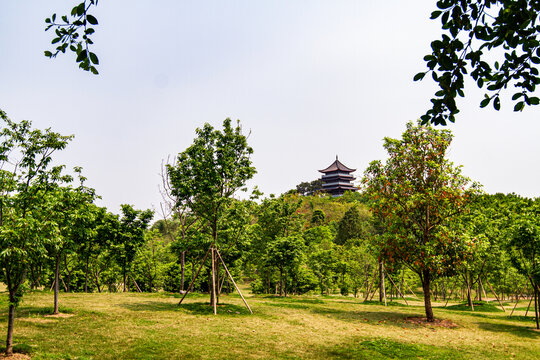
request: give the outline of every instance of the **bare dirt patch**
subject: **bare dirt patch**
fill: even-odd
[[[14,353],[14,354],[9,356],[1,355],[0,359],[7,360],[29,360],[31,359],[30,356],[26,355],[27,354]]]
[[[27,322],[43,324],[52,323],[56,322],[52,319],[47,319],[40,317],[30,317],[28,318],[21,318],[20,320]]]
[[[44,315],[44,317],[49,318],[68,318],[74,316],[74,314],[63,313],[60,313],[56,314]]]
[[[432,322],[428,322],[426,317],[409,317],[404,319],[405,322],[410,323],[417,325],[430,327],[451,328],[455,328],[459,327],[459,325],[447,319],[436,319]]]

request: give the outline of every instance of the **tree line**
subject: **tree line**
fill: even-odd
[[[0,259],[2,263],[1,279],[6,285],[9,299],[7,353],[12,347],[14,311],[27,290],[52,290],[53,313],[58,313],[60,292],[162,291],[184,293],[190,290],[208,292],[215,310],[222,295],[235,291],[234,277],[249,282],[254,293],[284,296],[307,294],[354,296],[366,301],[400,298],[406,301],[410,295],[423,294],[428,322],[434,318],[430,300],[464,299],[473,308],[475,302],[494,296],[498,301],[528,299],[533,303],[538,327],[538,302],[540,230],[540,200],[524,198],[514,194],[486,194],[444,156],[452,138],[450,131],[409,123],[401,139],[384,139],[389,156],[387,162],[375,161],[367,168],[360,191],[334,198],[316,190],[306,195],[304,184],[282,195],[264,197],[256,188],[249,194],[243,186],[256,173],[250,159],[252,152],[239,124],[226,119],[221,130],[207,124],[197,131],[193,144],[168,163],[163,164],[161,217],[150,226],[155,213],[123,205],[118,215],[96,205],[97,193],[86,185],[80,167],[68,173],[64,166],[55,164],[53,155],[66,147],[72,136],[63,136],[50,130],[33,129],[30,122],[13,122],[1,111],[3,126],[1,133]],[[247,192],[243,199],[235,195],[240,189]]]

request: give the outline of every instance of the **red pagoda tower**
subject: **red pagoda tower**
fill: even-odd
[[[330,166],[325,169],[318,171],[324,174],[321,178],[323,185],[323,190],[332,195],[333,196],[339,196],[343,195],[347,191],[357,191],[358,189],[352,185],[351,180],[352,182],[355,178],[350,174],[356,170],[349,168],[341,163],[336,155],[336,160]]]

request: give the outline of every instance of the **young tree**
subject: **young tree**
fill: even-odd
[[[122,216],[119,221],[119,227],[115,243],[113,249],[116,259],[122,270],[123,280],[123,291],[127,291],[128,272],[139,248],[141,247],[145,240],[144,233],[153,217],[153,211],[149,210],[136,210],[130,205],[121,205]]]
[[[59,236],[49,244],[48,249],[49,256],[53,258],[55,266],[54,271],[54,315],[59,313],[58,303],[59,287],[60,261],[65,253],[75,251],[80,244],[84,243],[84,240],[92,230],[89,227],[93,215],[90,208],[95,198],[95,190],[83,186],[84,178],[80,175],[81,169],[79,168],[74,169],[79,175],[81,182],[77,188],[59,186],[43,198],[51,203],[50,207],[53,213],[52,220],[57,224],[59,231]]]
[[[23,295],[23,286],[31,259],[43,259],[46,244],[57,237],[59,233],[57,225],[51,219],[53,212],[50,207],[51,203],[43,200],[55,185],[68,182],[71,178],[61,174],[62,166],[52,166],[52,156],[55,151],[64,149],[73,136],[63,136],[48,129],[44,131],[31,128],[31,123],[27,121],[16,123],[10,120],[1,109],[0,118],[3,124],[0,134],[0,262],[9,297],[9,308],[6,347],[6,356],[13,353],[13,327],[15,309]]]
[[[471,195],[477,192],[478,186],[474,183],[468,189],[469,179],[461,175],[461,170],[444,157],[452,139],[452,133],[447,130],[437,130],[428,126],[416,126],[409,122],[401,140],[386,138],[384,146],[390,156],[387,162],[375,161],[371,163],[365,173],[364,183],[372,212],[378,217],[384,230],[378,238],[381,254],[387,263],[402,262],[418,274],[422,282],[424,293],[426,317],[428,321],[434,321],[431,305],[430,290],[431,281],[436,278],[455,271],[456,267],[470,252],[474,246],[474,240],[460,236],[461,232],[454,227],[453,218],[465,210]]]
[[[359,205],[353,205],[349,210],[348,209],[338,224],[338,231],[335,240],[337,244],[342,245],[349,239],[358,239],[366,237],[372,230],[372,226],[370,222],[370,215],[365,206],[360,213]]]
[[[210,124],[205,124],[203,128],[196,130],[197,135],[192,145],[178,155],[176,164],[166,166],[171,186],[171,193],[180,204],[185,203],[191,210],[205,225],[212,237],[212,244],[210,248],[212,255],[212,278],[214,276],[219,254],[214,253],[218,246],[218,225],[229,199],[239,189],[255,174],[255,169],[251,164],[250,156],[253,152],[252,148],[248,146],[246,136],[242,134],[240,123],[233,127],[229,118],[223,121],[223,127],[222,131],[214,129]],[[211,281],[211,302],[213,305],[215,314],[217,302],[215,281]]]
[[[432,78],[440,87],[432,101],[432,108],[421,117],[423,123],[441,124],[445,125],[447,121],[454,122],[455,116],[459,111],[455,101],[457,96],[464,97],[465,77],[468,73],[481,89],[485,84],[491,95],[486,94],[480,106],[485,107],[492,101],[495,109],[500,110],[499,93],[510,85],[518,88],[511,100],[516,101],[513,111],[521,111],[525,105],[538,105],[540,101],[539,97],[531,96],[540,82],[540,75],[537,66],[540,62],[539,22],[540,6],[539,1],[515,0],[438,0],[437,4],[438,10],[432,12],[431,19],[440,18],[443,31],[442,39],[431,42],[432,53],[424,56],[429,71],[417,74],[413,80],[421,80],[428,73],[432,72]]]
[[[535,317],[537,329],[540,329],[539,313],[540,269],[540,200],[535,201],[527,199],[521,199],[519,216],[517,213],[517,220],[512,230],[512,235],[509,244],[509,250],[512,262],[518,271],[526,276],[529,280],[533,289],[533,293],[535,305]]]

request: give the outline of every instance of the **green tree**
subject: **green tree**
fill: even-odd
[[[509,250],[512,262],[518,271],[527,276],[533,289],[535,305],[535,316],[537,329],[540,329],[539,314],[539,306],[538,301],[539,297],[540,277],[540,200],[535,201],[527,199],[522,199],[519,214],[516,222],[512,230],[512,236],[509,245]]]
[[[202,129],[196,129],[197,136],[192,144],[183,152],[179,154],[174,165],[167,165],[167,171],[171,186],[171,193],[179,204],[186,204],[193,213],[202,221],[212,237],[212,244],[210,248],[214,261],[212,265],[212,273],[215,273],[218,260],[214,253],[218,246],[218,226],[229,201],[235,192],[245,185],[246,181],[253,177],[256,171],[252,165],[250,157],[253,152],[252,148],[248,146],[246,136],[242,134],[239,120],[234,128],[231,121],[228,117],[223,123],[223,130],[216,130],[209,124],[205,124]],[[215,311],[217,302],[215,281],[211,281],[211,300]]]
[[[125,293],[126,289],[128,272],[139,248],[144,244],[144,233],[153,217],[153,212],[150,210],[136,210],[130,205],[121,205],[122,216],[119,221],[119,227],[113,248],[116,259],[122,270],[123,282],[123,290]]]
[[[371,232],[370,215],[368,211],[364,207],[361,213],[357,205],[354,205],[346,212],[338,224],[338,231],[336,237],[336,244],[343,245],[348,239],[358,239],[365,238]]]
[[[84,238],[88,236],[90,229],[92,213],[89,208],[95,198],[95,190],[83,186],[84,178],[80,175],[81,169],[77,167],[76,171],[79,175],[81,185],[76,188],[68,187],[58,187],[52,191],[44,198],[51,203],[50,207],[53,213],[51,220],[57,224],[59,231],[59,235],[48,245],[48,255],[54,259],[54,306],[53,313],[58,315],[59,311],[58,306],[60,262],[66,252],[75,252],[80,244],[84,242]]]
[[[479,106],[486,107],[491,101],[496,110],[500,110],[500,92],[512,85],[517,89],[512,98],[515,102],[514,111],[521,111],[525,105],[538,105],[540,101],[539,97],[531,96],[540,82],[540,76],[537,65],[540,64],[540,42],[537,38],[540,30],[539,23],[540,5],[539,1],[520,0],[440,0],[436,2],[438,9],[432,12],[431,19],[440,18],[443,31],[442,39],[431,42],[432,53],[424,57],[429,70],[417,74],[413,80],[419,80],[429,73],[440,88],[431,101],[433,106],[421,117],[423,123],[441,124],[446,125],[448,121],[453,122],[459,110],[456,104],[457,95],[464,98],[465,78],[468,74],[476,83],[479,88],[486,87],[489,92]]]
[[[53,212],[50,201],[42,201],[56,185],[69,182],[71,177],[62,175],[62,166],[51,166],[53,153],[66,147],[72,136],[63,136],[48,129],[44,131],[33,129],[28,121],[17,123],[10,120],[4,112],[0,109],[0,117],[3,123],[0,133],[0,262],[9,297],[9,308],[6,347],[6,355],[12,355],[13,325],[15,310],[23,295],[24,290],[23,286],[30,263],[33,259],[41,259],[45,253],[45,245],[59,236],[58,226],[50,218]]]
[[[319,209],[315,209],[313,213],[311,219],[311,224],[317,226],[321,225],[324,223],[325,219],[325,215],[323,211]]]
[[[384,231],[378,238],[381,255],[390,264],[397,262],[405,264],[419,276],[423,286],[427,321],[434,321],[430,293],[430,284],[433,279],[453,272],[458,264],[472,251],[474,244],[472,240],[461,236],[461,231],[453,227],[452,219],[458,214],[465,211],[471,195],[477,192],[477,185],[473,184],[468,189],[469,179],[461,175],[461,170],[444,157],[452,139],[452,133],[447,130],[437,130],[428,126],[414,126],[409,122],[401,140],[386,138],[384,146],[390,156],[387,162],[375,161],[370,164],[365,173],[364,181],[366,193],[370,200],[371,210],[378,218]]]
[[[310,182],[301,182],[301,183],[297,185],[295,190],[291,190],[290,192],[295,192],[300,195],[307,196],[312,196],[318,193],[322,193],[323,192],[322,181],[321,179],[317,179]]]
[[[290,235],[292,236],[279,237],[269,244],[267,248],[267,255],[266,257],[268,265],[277,267],[279,271],[279,295],[287,296],[288,292],[287,283],[287,277],[290,276],[294,278],[294,274],[301,263],[304,250],[304,241],[300,235]]]

